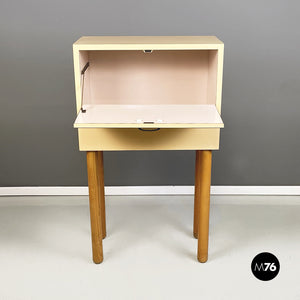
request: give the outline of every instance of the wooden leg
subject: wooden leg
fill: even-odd
[[[89,193],[90,213],[91,227],[92,243],[93,259],[94,263],[101,263],[103,260],[102,233],[101,222],[99,217],[100,215],[100,201],[99,197],[100,193],[98,181],[97,170],[98,161],[97,158],[97,151],[88,151],[87,154],[87,169],[88,177]]]
[[[196,154],[195,171],[195,182],[194,201],[194,217],[193,234],[195,238],[198,238],[198,226],[199,210],[199,206],[200,186],[200,163],[201,165],[200,158],[200,150],[196,150]]]
[[[200,168],[200,179],[199,208],[198,231],[198,251],[197,256],[199,261],[203,263],[207,261],[208,257],[208,249],[209,227],[209,220],[210,198],[211,174],[212,151],[208,150],[201,150],[200,155],[200,159],[201,163]]]
[[[99,191],[100,203],[99,201],[100,207],[100,218],[102,226],[102,238],[104,239],[106,236],[106,222],[105,203],[104,183],[104,177],[103,158],[103,151],[98,151],[97,154],[97,171],[98,179]]]

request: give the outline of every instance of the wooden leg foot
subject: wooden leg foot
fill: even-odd
[[[102,235],[102,225],[99,217],[100,215],[100,203],[98,177],[97,167],[98,163],[97,156],[97,151],[88,151],[87,154],[87,169],[88,177],[89,195],[90,213],[91,227],[92,243],[93,259],[94,263],[98,264],[103,261],[103,256]]]
[[[208,150],[200,150],[200,159],[201,163],[200,168],[200,186],[201,186],[199,194],[199,198],[198,231],[198,251],[197,256],[199,261],[203,263],[207,261],[208,257],[208,250],[209,228],[209,220],[210,198],[211,174],[212,151]]]
[[[202,263],[205,263],[208,259],[208,255],[206,254],[201,254],[203,255],[198,254],[197,257],[198,261]]]

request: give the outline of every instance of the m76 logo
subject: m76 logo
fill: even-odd
[[[254,271],[268,271],[268,270],[272,271],[276,271],[277,269],[277,268],[274,262],[272,263],[259,263],[261,264],[256,263],[254,269]]]
[[[254,276],[258,279],[264,281],[272,280],[274,278],[278,275],[280,269],[280,265],[279,261],[276,256],[271,253],[266,252],[262,252],[254,257],[251,264],[251,269]]]

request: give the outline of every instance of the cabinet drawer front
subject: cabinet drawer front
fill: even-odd
[[[104,128],[78,128],[79,144],[80,151],[109,151],[142,150],[219,150],[219,141],[220,129],[218,128],[199,129],[189,128],[175,128],[169,129],[165,128],[155,131],[144,131],[134,128],[122,128],[118,129]]]

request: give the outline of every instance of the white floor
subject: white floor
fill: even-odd
[[[111,299],[256,299],[300,299],[300,197],[286,197],[286,206],[281,205],[283,197],[269,197],[215,196],[212,200],[211,215],[209,261],[203,265],[196,260],[197,241],[192,237],[193,207],[193,200],[191,196],[137,196],[127,197],[113,196],[107,197],[107,226],[108,236],[104,241],[104,262],[99,265],[92,264],[91,249],[88,198],[84,196],[70,197],[0,197],[0,299],[98,299],[102,300]],[[250,265],[254,255],[265,251],[272,252],[280,260],[281,271],[273,281],[261,282],[252,275]],[[270,203],[264,205],[258,203]]]

